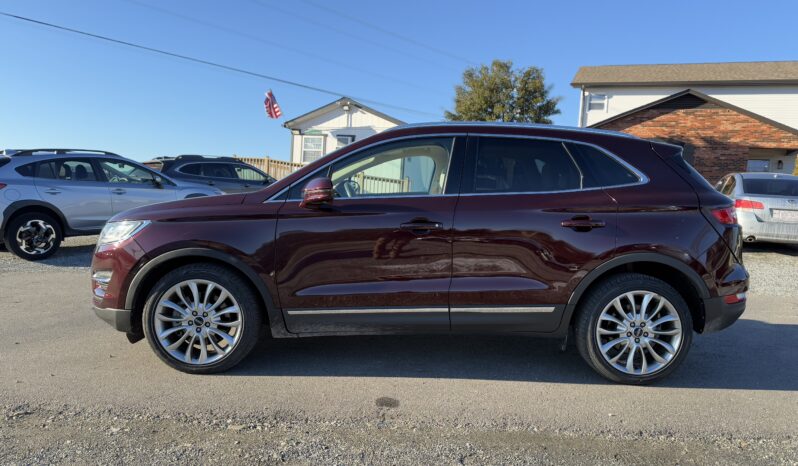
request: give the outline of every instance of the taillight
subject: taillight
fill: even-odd
[[[0,189],[2,189],[6,187],[8,185],[4,183],[0,183]]]
[[[735,208],[742,209],[755,209],[760,210],[764,209],[764,204],[760,202],[742,199],[735,199]]]
[[[711,210],[712,215],[722,224],[737,224],[737,218],[735,208],[731,207],[727,207],[725,208],[720,208]]]

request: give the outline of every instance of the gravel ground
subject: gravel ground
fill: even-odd
[[[649,387],[629,387],[607,383],[589,370],[573,349],[560,354],[556,342],[515,337],[365,337],[267,341],[236,370],[220,376],[191,376],[173,371],[157,360],[144,341],[133,346],[88,311],[87,274],[96,237],[69,239],[55,258],[32,264],[0,251],[0,312],[6,337],[0,342],[0,464],[208,463],[214,461],[320,464],[381,463],[401,464],[440,463],[627,464],[631,463],[716,464],[798,464],[798,354],[794,350],[798,335],[798,289],[789,281],[798,269],[798,247],[747,245],[744,259],[752,277],[750,305],[742,320],[724,332],[697,337],[685,364],[664,383]]]

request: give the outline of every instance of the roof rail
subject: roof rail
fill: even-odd
[[[175,160],[220,160],[231,161],[238,160],[233,157],[225,156],[207,156],[199,155],[185,154],[183,155],[179,155],[175,157]]]
[[[120,155],[112,152],[96,150],[73,149],[57,148],[40,148],[38,149],[31,149],[21,150],[11,155],[15,157],[22,156],[30,156],[37,155],[37,153],[46,153],[60,155],[77,153],[86,154],[100,154],[110,156],[121,157]]]

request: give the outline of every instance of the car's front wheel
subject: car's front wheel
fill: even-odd
[[[634,273],[624,273],[613,276],[597,285],[580,303],[575,324],[575,333],[577,346],[582,356],[600,375],[617,382],[633,384],[644,384],[663,378],[673,371],[685,358],[692,340],[692,322],[689,309],[683,298],[672,286],[661,280],[650,276]]]
[[[205,374],[225,371],[239,363],[253,348],[257,342],[262,320],[259,301],[249,285],[235,271],[219,265],[202,263],[183,266],[168,273],[154,286],[145,305],[143,319],[145,336],[155,353],[170,366],[184,372]]]

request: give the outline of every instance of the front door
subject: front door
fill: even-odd
[[[451,278],[451,230],[456,200],[457,178],[454,174],[464,148],[464,140],[451,137],[427,137],[388,143],[354,153],[308,177],[330,176],[337,196],[330,207],[311,209],[299,207],[303,182],[294,186],[279,213],[277,228],[277,279],[279,299],[289,331],[307,333],[370,333],[412,331],[449,331],[448,290]]]
[[[145,205],[175,200],[176,192],[173,186],[168,181],[164,180],[162,185],[155,184],[155,173],[140,166],[119,159],[100,159],[99,164],[109,184],[111,195],[113,211],[117,213]]]
[[[450,294],[452,329],[456,331],[517,331],[550,332],[556,329],[575,283],[597,264],[611,255],[614,249],[616,209],[615,201],[601,189],[586,187],[587,178],[564,143],[558,141],[497,137],[471,137],[463,173],[463,190],[455,213],[453,239],[453,277]]]

